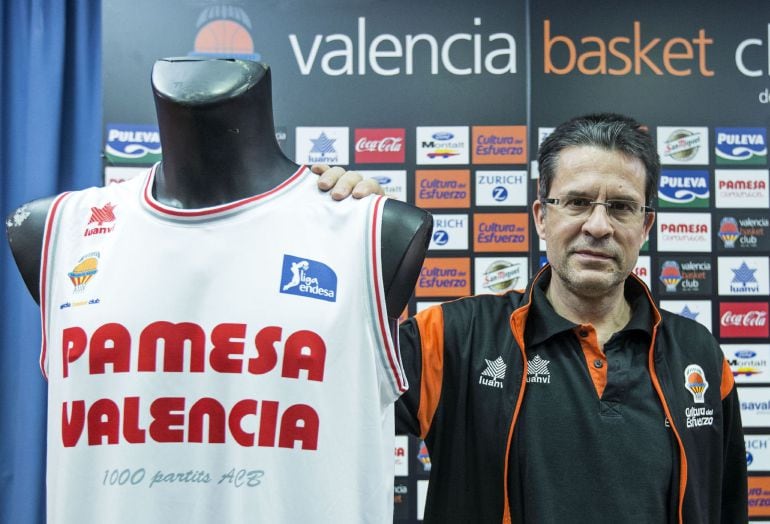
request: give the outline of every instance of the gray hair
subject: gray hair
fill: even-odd
[[[629,117],[613,113],[599,113],[574,118],[558,126],[542,143],[538,150],[539,178],[538,187],[539,199],[547,196],[554,178],[559,155],[563,149],[573,146],[595,146],[611,151],[617,151],[640,160],[644,165],[646,174],[645,205],[650,205],[656,193],[660,171],[660,161],[656,146],[646,127]]]

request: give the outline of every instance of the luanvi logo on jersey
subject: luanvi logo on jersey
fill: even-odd
[[[507,366],[502,359],[500,355],[498,358],[493,361],[486,359],[485,360],[487,366],[485,370],[480,373],[479,384],[503,389],[503,380],[505,377]]]
[[[88,236],[104,234],[112,232],[115,226],[114,224],[110,226],[105,224],[114,223],[116,218],[114,211],[116,207],[109,202],[100,208],[96,207],[91,207],[91,214],[85,231],[83,236]]]
[[[289,294],[328,301],[336,303],[337,281],[337,275],[331,268],[324,263],[305,258],[301,258],[285,254],[284,256],[280,289],[281,293]]]
[[[542,383],[546,384],[550,383],[550,372],[548,368],[549,360],[542,359],[539,355],[536,355],[532,360],[528,361],[527,379],[527,383]]]

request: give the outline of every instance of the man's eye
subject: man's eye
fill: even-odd
[[[608,201],[607,203],[610,209],[617,212],[630,213],[634,211],[634,203],[630,202],[620,201]]]
[[[576,209],[582,209],[590,207],[592,206],[590,199],[584,198],[570,198],[566,200],[565,205],[566,207]]]

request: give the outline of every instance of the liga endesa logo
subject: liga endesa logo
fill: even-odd
[[[380,128],[382,129],[356,129],[354,141],[355,159],[355,163],[403,163],[405,160],[405,129],[392,128],[394,129]]]
[[[720,304],[720,336],[724,338],[759,338],[768,337],[769,333],[768,324],[768,302],[728,302]]]

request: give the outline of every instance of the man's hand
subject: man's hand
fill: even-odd
[[[311,167],[312,172],[320,175],[318,183],[319,190],[327,191],[331,190],[331,195],[334,200],[342,200],[351,195],[355,198],[361,198],[371,194],[383,195],[384,191],[377,181],[371,178],[365,179],[358,173],[354,171],[346,171],[341,167],[332,167],[322,164],[316,164]]]

